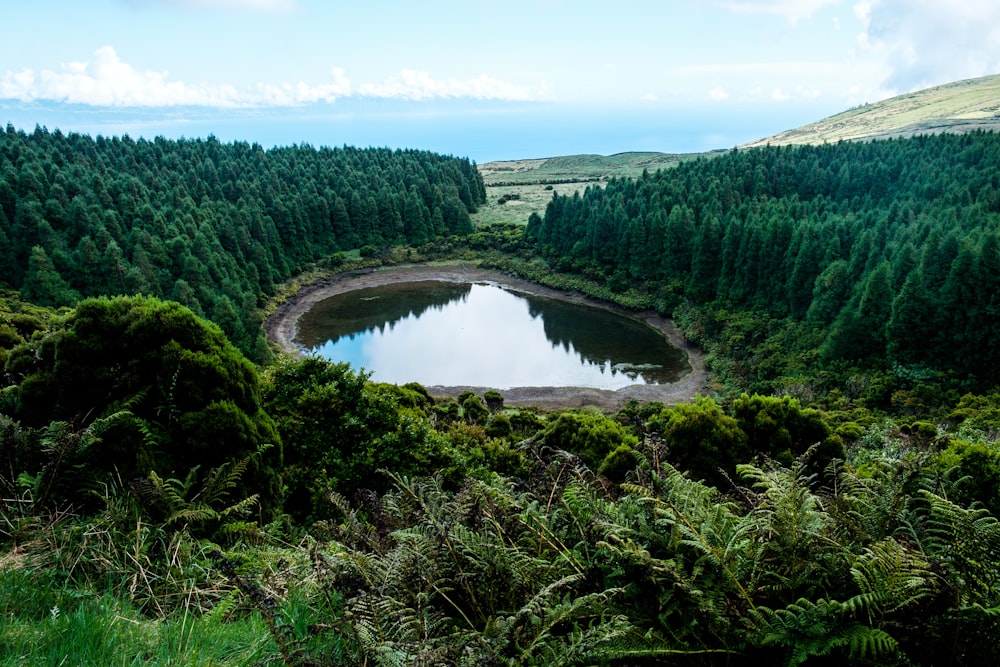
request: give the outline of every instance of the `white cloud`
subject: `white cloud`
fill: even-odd
[[[793,23],[808,18],[827,5],[835,4],[840,0],[720,0],[716,3],[734,12],[749,14],[769,14],[783,17]]]
[[[884,61],[891,70],[884,83],[893,92],[904,92],[966,78],[981,76],[1000,72],[1000,4],[993,0],[864,0],[856,3],[853,9],[865,28],[857,39],[862,51]]]
[[[823,76],[840,71],[844,65],[838,62],[803,61],[741,62],[717,63],[704,65],[695,65],[679,67],[674,70],[678,75],[693,76],[720,75],[731,75],[744,77],[750,75],[763,75],[787,77],[810,77]]]
[[[8,71],[0,79],[0,99],[16,99],[24,101],[45,100],[69,103],[102,106],[174,106],[187,105],[221,107],[272,105],[284,106],[331,100],[351,93],[350,82],[339,67],[331,70],[333,82],[316,85],[302,83],[274,85],[260,84],[253,88],[241,90],[231,85],[194,85],[168,79],[168,71],[140,71],[121,60],[113,47],[106,46],[96,50],[91,61],[64,63],[59,71],[45,70],[38,72],[28,69],[17,72]]]
[[[254,104],[260,104],[268,106],[289,106],[326,101],[331,102],[337,98],[351,96],[351,84],[342,68],[334,68],[330,71],[334,81],[328,84],[310,85],[300,82],[296,84],[284,84],[278,85],[258,84],[255,89]]]
[[[196,10],[213,10],[270,13],[283,13],[297,9],[297,0],[126,0],[129,4],[141,6],[164,5]]]
[[[141,71],[121,60],[112,46],[97,49],[89,61],[65,63],[57,71],[25,69],[17,72],[8,71],[0,77],[0,99],[41,100],[99,106],[196,106],[219,107],[290,106],[330,101],[356,94],[361,96],[413,100],[460,98],[521,101],[545,99],[549,92],[545,83],[533,88],[505,82],[483,74],[471,79],[435,79],[426,72],[406,70],[379,83],[363,84],[355,88],[342,68],[332,68],[330,81],[322,83],[260,83],[243,89],[227,84],[192,84],[170,80],[167,71]]]
[[[825,98],[851,105],[889,97],[880,84],[887,74],[887,68],[876,59],[847,59],[840,61],[815,61],[729,62],[678,67],[668,73],[685,86],[697,85],[700,90],[709,89],[708,99],[720,100],[720,91],[724,91],[730,101],[771,99],[775,101],[794,100],[816,101]]]
[[[358,92],[361,96],[421,100],[451,98],[464,98],[498,100],[524,101],[542,99],[547,95],[547,88],[543,85],[535,90],[522,86],[498,80],[484,74],[471,79],[460,80],[452,78],[441,80],[435,79],[427,72],[406,69],[401,71],[399,75],[392,76],[380,83],[361,84],[358,88]]]
[[[795,93],[797,97],[804,99],[815,99],[820,97],[822,93],[819,89],[810,87],[805,85],[797,85],[795,88]]]
[[[727,100],[730,96],[727,90],[722,86],[715,86],[709,91],[707,95],[708,99],[715,101],[720,101]]]

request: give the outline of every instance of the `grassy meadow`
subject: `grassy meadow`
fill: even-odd
[[[472,217],[476,227],[497,223],[526,223],[531,213],[543,214],[546,206],[554,194],[569,195],[576,191],[583,192],[587,187],[598,186],[612,178],[639,177],[645,169],[652,173],[660,169],[671,168],[683,161],[715,154],[674,154],[650,152],[628,152],[607,156],[589,154],[548,158],[489,162],[478,166],[487,190],[487,203]]]
[[[1000,74],[973,79],[964,80],[904,94],[876,103],[859,106],[813,123],[747,144],[746,147],[770,145],[834,143],[841,140],[905,137],[938,132],[965,132],[978,129],[995,131],[1000,129]]]

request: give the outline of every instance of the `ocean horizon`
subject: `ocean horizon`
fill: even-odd
[[[697,153],[733,147],[808,123],[842,110],[799,106],[749,105],[735,114],[731,108],[694,108],[655,106],[597,107],[532,103],[407,103],[375,101],[313,105],[281,109],[217,109],[182,107],[150,108],[108,108],[49,103],[5,101],[0,105],[0,122],[30,133],[38,126],[67,133],[152,139],[206,138],[212,136],[225,143],[250,142],[269,148],[291,145],[377,147],[424,150],[467,158],[481,164],[492,161],[542,158],[581,154],[608,155],[625,152]]]

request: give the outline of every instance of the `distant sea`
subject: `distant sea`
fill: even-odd
[[[205,138],[211,135],[224,142],[244,141],[268,147],[292,145],[414,148],[467,158],[481,163],[498,160],[538,158],[579,154],[611,154],[630,151],[687,153],[729,148],[823,118],[843,109],[771,104],[739,107],[733,105],[701,107],[590,107],[535,103],[349,101],[279,109],[214,109],[183,107],[151,108],[102,108],[64,104],[2,100],[0,104],[0,122],[31,133],[36,127],[90,135],[180,138]]]

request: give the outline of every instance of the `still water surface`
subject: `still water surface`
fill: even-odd
[[[400,384],[413,381],[429,386],[475,386],[502,389],[524,386],[569,386],[617,389],[634,384],[658,384],[676,381],[689,370],[684,354],[666,341],[662,334],[643,323],[601,309],[509,291],[490,284],[419,281],[362,289],[321,300],[298,320],[296,343],[324,358],[371,372],[373,380]]]

